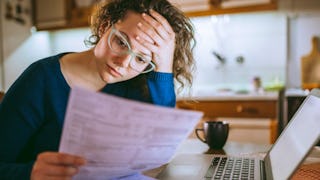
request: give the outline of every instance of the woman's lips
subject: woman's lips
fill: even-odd
[[[114,76],[118,77],[122,77],[122,74],[118,72],[118,71],[107,64],[106,67],[107,65],[107,69],[109,69],[109,72]]]

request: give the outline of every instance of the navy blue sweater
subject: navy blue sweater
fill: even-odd
[[[45,151],[58,151],[59,143],[70,89],[61,72],[59,58],[65,54],[58,54],[58,55],[39,60],[28,67],[9,89],[0,105],[0,179],[29,179],[33,164],[38,154]],[[175,97],[173,79],[173,74],[167,73],[152,72],[147,75],[147,80],[149,96],[144,96],[141,91],[134,87],[127,81],[107,85],[101,91],[109,94],[164,106],[175,107]]]

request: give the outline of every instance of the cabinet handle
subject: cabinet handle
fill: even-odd
[[[249,107],[245,108],[243,106],[239,105],[236,107],[236,112],[241,113],[246,112],[250,114],[258,114],[259,111],[257,111],[259,110],[253,107]]]
[[[236,112],[240,113],[243,112],[243,107],[240,105],[239,104],[236,108]]]

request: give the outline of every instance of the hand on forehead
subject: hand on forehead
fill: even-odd
[[[137,13],[132,11],[128,11],[125,17],[121,20],[116,23],[116,25],[117,29],[126,35],[128,39],[130,44],[133,43],[130,41],[136,41],[134,40],[138,37],[142,38],[147,41],[151,43],[153,43],[153,42],[152,38],[146,35],[145,32],[142,31],[138,28],[139,24],[143,24],[143,25],[148,27],[148,25],[150,29],[152,29],[142,17],[142,14]]]

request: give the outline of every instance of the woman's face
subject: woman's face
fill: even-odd
[[[126,15],[122,21],[120,21],[113,25],[113,28],[109,28],[101,35],[100,40],[97,44],[94,49],[94,56],[95,54],[97,68],[100,76],[103,80],[108,83],[113,83],[122,81],[130,79],[142,73],[135,66],[133,61],[138,62],[145,62],[139,60],[144,60],[144,57],[151,57],[151,51],[146,48],[136,40],[136,37],[144,33],[138,28],[138,23],[143,21],[141,14],[136,13],[129,10]],[[123,45],[124,52],[127,49],[125,40],[129,44],[131,53],[117,53],[114,49],[116,48],[111,48],[112,44],[116,44],[120,49]],[[132,54],[138,55],[137,57],[133,57]],[[118,38],[121,37],[121,40]],[[142,57],[142,59],[139,58]]]

